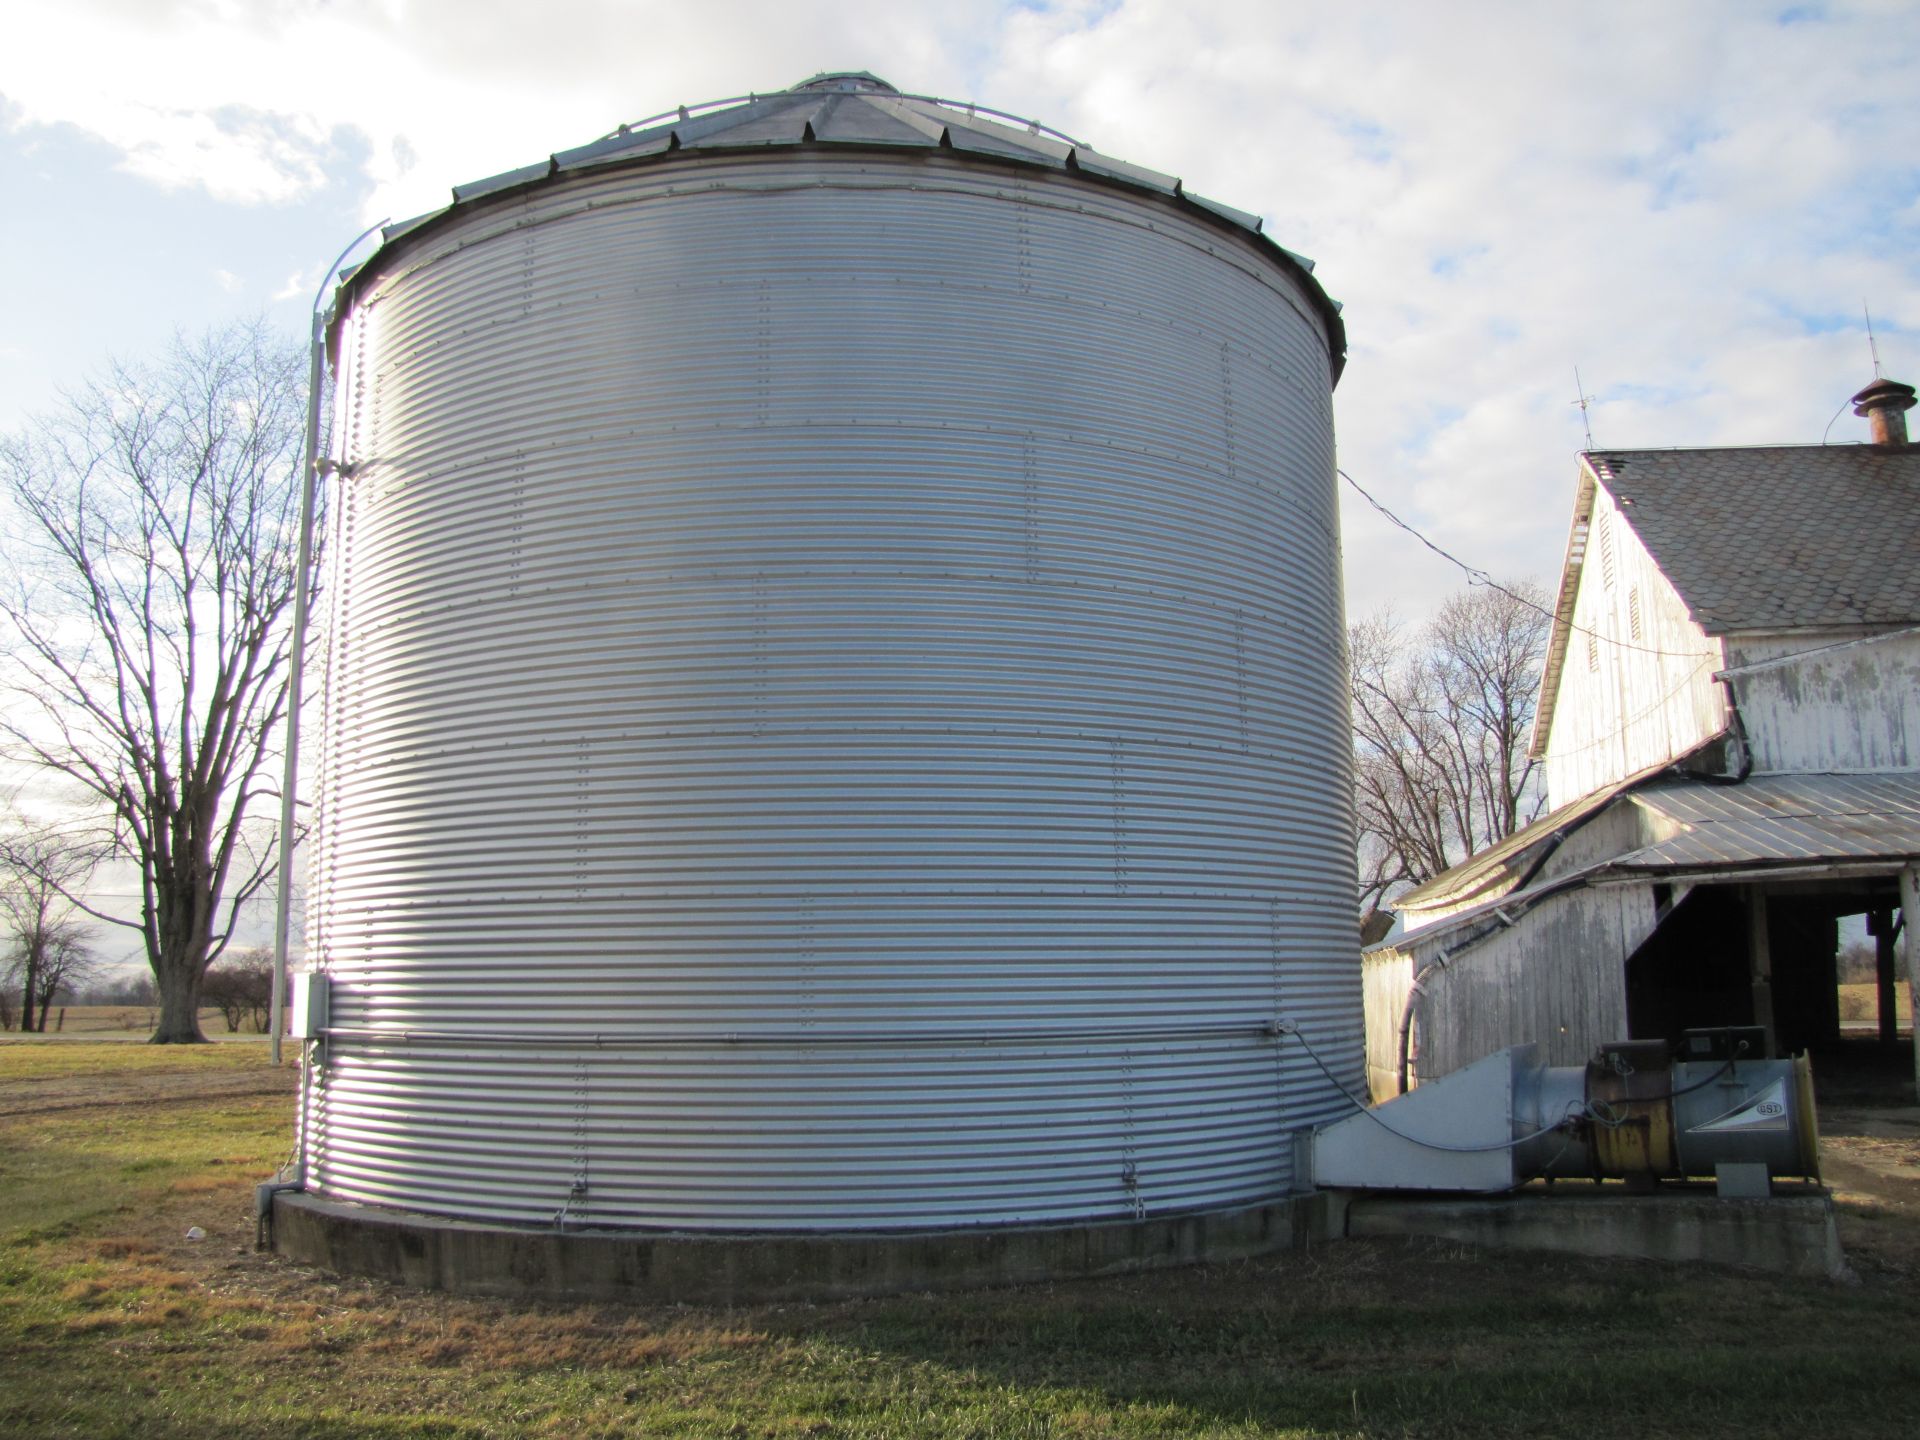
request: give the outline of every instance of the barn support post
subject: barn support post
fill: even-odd
[[[1909,864],[1900,874],[1900,891],[1908,955],[1908,983],[1914,1035],[1916,1098],[1920,1100],[1920,941],[1916,940],[1920,925],[1920,864]]]
[[[1777,1038],[1772,987],[1771,953],[1766,889],[1762,885],[1747,886],[1748,952],[1753,1024],[1765,1031],[1766,1054],[1777,1054]]]
[[[1868,931],[1875,938],[1876,984],[1876,1008],[1879,1044],[1889,1050],[1896,1045],[1898,1037],[1896,996],[1895,911],[1889,907],[1868,912]]]

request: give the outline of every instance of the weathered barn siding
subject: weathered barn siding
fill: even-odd
[[[1365,1011],[1367,1079],[1371,1097],[1377,1102],[1398,1094],[1398,1027],[1413,974],[1413,965],[1409,953],[1392,947],[1368,951],[1363,955],[1362,980]]]
[[[1758,773],[1909,770],[1920,767],[1920,634],[1897,631],[1833,649],[1830,640],[1805,635],[1743,636],[1728,641],[1728,666],[1737,669],[1759,666],[1730,677]]]
[[[1429,939],[1408,938],[1402,946],[1368,952],[1364,967],[1368,1075],[1378,1098],[1397,1093],[1399,1022],[1414,976],[1427,969],[1416,1011],[1415,1083],[1438,1078],[1514,1044],[1535,1043],[1545,1064],[1583,1065],[1598,1044],[1627,1036],[1625,962],[1654,931],[1656,918],[1651,885],[1634,883],[1584,887],[1543,898],[1529,910],[1523,924],[1499,928],[1456,953],[1449,953],[1479,929],[1450,927]],[[1443,955],[1447,963],[1428,970]]]
[[[1725,698],[1713,675],[1723,665],[1721,644],[1696,625],[1670,581],[1662,574],[1604,486],[1595,485],[1582,573],[1544,756],[1549,803],[1557,806],[1691,750],[1721,732],[1727,723]]]

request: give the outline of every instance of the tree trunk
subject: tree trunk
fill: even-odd
[[[190,965],[170,964],[156,971],[157,990],[160,1006],[158,1023],[150,1038],[150,1043],[160,1044],[181,1043],[206,1043],[198,1021],[198,977]]]
[[[35,993],[38,975],[37,969],[30,952],[25,967],[25,976],[23,984],[21,1030],[22,1034],[34,1033],[35,1001]]]

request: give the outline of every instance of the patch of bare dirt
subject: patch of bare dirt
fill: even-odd
[[[1822,1171],[1825,1182],[1833,1190],[1841,1241],[1855,1269],[1904,1277],[1920,1276],[1920,1106],[1823,1107],[1820,1114]]]
[[[298,1070],[290,1066],[279,1070],[266,1068],[198,1073],[175,1071],[126,1071],[107,1076],[95,1074],[0,1079],[0,1118],[93,1108],[158,1104],[213,1098],[292,1093],[298,1086]]]

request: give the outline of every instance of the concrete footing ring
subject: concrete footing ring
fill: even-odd
[[[459,1293],[535,1298],[621,1299],[654,1303],[724,1304],[833,1299],[1112,1275],[1213,1260],[1239,1259],[1302,1247],[1328,1234],[1329,1208],[1323,1195],[1303,1194],[1248,1208],[1117,1222],[913,1232],[730,1234],[518,1227],[473,1223],[283,1192],[273,1197],[272,1245],[283,1256],[332,1271]]]

